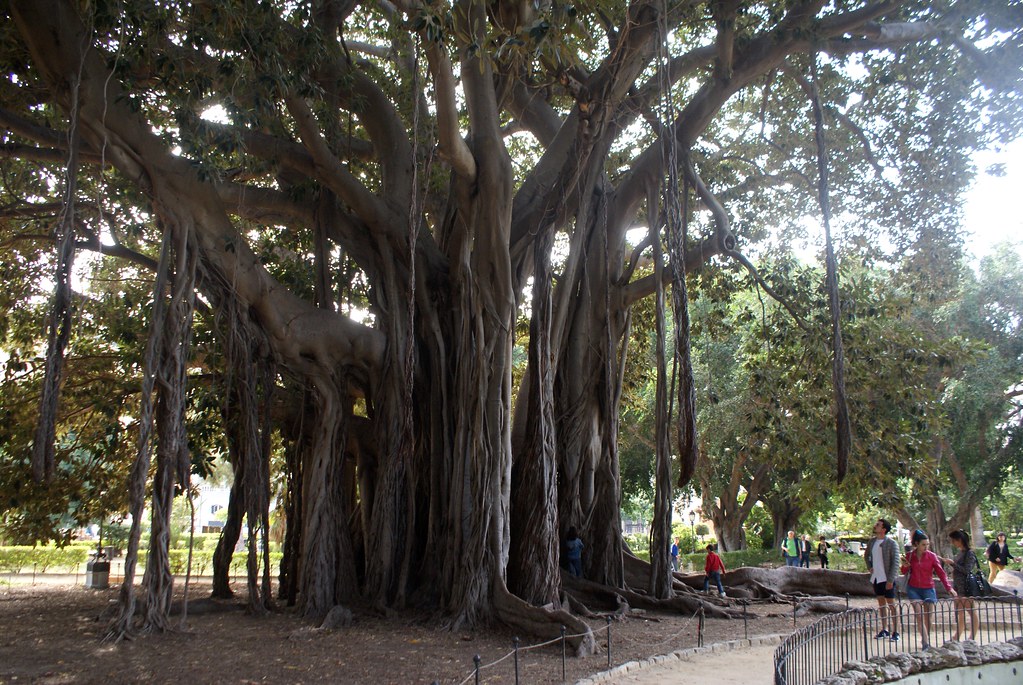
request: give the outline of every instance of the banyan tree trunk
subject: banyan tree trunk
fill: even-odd
[[[350,510],[343,485],[343,450],[346,421],[341,401],[343,384],[322,377],[316,381],[316,415],[311,437],[311,445],[303,470],[302,546],[299,593],[303,614],[308,617],[320,618],[335,606],[349,601],[357,595],[357,578],[350,532],[347,523]]]
[[[523,449],[516,457],[512,470],[511,545],[508,566],[508,585],[514,594],[533,605],[559,605],[559,547],[556,468],[553,405],[553,360],[550,344],[550,323],[551,311],[549,255],[551,242],[549,237],[534,249],[533,315],[530,326],[529,367],[526,398],[528,409]]]
[[[237,393],[227,388],[226,395],[231,399],[222,406],[222,415],[224,420],[233,474],[233,480],[230,492],[227,515],[212,561],[213,580],[211,596],[217,598],[231,598],[234,594],[230,587],[230,567],[239,538],[245,513],[247,509],[245,497],[245,475],[246,461],[242,456],[243,443],[239,434],[241,405]]]
[[[226,520],[213,555],[212,564],[213,579],[211,596],[215,598],[233,598],[233,592],[230,587],[230,569],[235,547],[239,539],[245,506],[244,501],[244,489],[242,485],[243,476],[236,465],[234,474],[235,478],[231,488]]]
[[[721,551],[734,551],[746,549],[746,538],[745,531],[743,527],[744,520],[737,512],[738,508],[736,508],[736,513],[729,515],[724,515],[714,518],[715,531]]]
[[[165,439],[158,447],[151,505],[151,524],[148,557],[142,585],[143,589],[141,632],[162,632],[170,627],[169,615],[173,591],[173,578],[169,559],[170,537],[170,522],[173,499],[177,458],[173,441]],[[160,393],[156,409],[157,427],[162,431],[169,424],[169,412],[175,411]]]
[[[303,478],[302,465],[304,461],[303,453],[306,443],[299,429],[292,437],[286,451],[286,480],[285,497],[283,505],[285,519],[288,523],[285,531],[279,575],[278,596],[289,606],[295,606],[298,598],[302,541],[302,523],[303,499],[301,489]],[[305,415],[305,401],[302,408],[298,413],[300,417]]]

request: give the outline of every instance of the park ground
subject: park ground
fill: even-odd
[[[514,633],[500,625],[474,631],[451,631],[433,615],[383,615],[354,606],[352,627],[316,632],[291,609],[282,608],[263,618],[249,617],[237,602],[215,602],[208,599],[209,587],[201,584],[191,589],[185,627],[166,634],[145,636],[111,645],[101,640],[117,590],[91,590],[75,584],[34,584],[18,580],[0,586],[0,684],[129,683],[340,683],[471,683],[475,654],[480,656],[482,683],[515,683]],[[668,613],[635,611],[611,624],[612,666],[698,645],[698,618]],[[765,635],[788,633],[817,619],[812,615],[793,619],[789,605],[768,602],[750,604],[748,624],[741,619],[705,619],[704,644]],[[518,664],[520,683],[562,683],[561,645],[526,649],[541,640],[521,635]],[[573,682],[607,669],[605,619],[591,622],[600,648],[593,656],[566,659],[565,682]],[[693,667],[721,674],[731,666],[746,673],[745,683],[752,683],[750,666],[729,652],[699,657]],[[770,676],[770,649],[761,649],[758,659],[756,670]],[[872,599],[852,599],[853,606],[873,606]]]

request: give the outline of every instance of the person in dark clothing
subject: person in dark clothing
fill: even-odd
[[[968,611],[970,617],[970,623],[969,640],[975,639],[979,618],[973,599],[969,595],[967,576],[976,568],[980,568],[976,555],[971,548],[969,533],[961,529],[949,533],[949,538],[953,546],[958,552],[954,559],[942,559],[952,565],[952,585],[957,594],[955,600],[957,629],[953,639],[958,641],[965,631],[966,615]]]
[[[566,536],[566,541],[565,545],[566,553],[566,558],[569,572],[576,577],[581,577],[581,553],[584,546],[582,541],[579,538],[575,527],[570,527]]]
[[[829,566],[828,557],[829,545],[823,535],[820,535],[817,547],[817,553],[820,563],[820,567],[826,570]]]
[[[990,570],[988,581],[992,584],[994,583],[998,573],[1006,568],[1008,561],[1015,558],[1010,554],[1005,532],[998,532],[996,539],[987,549],[986,554]]]
[[[812,547],[810,536],[808,534],[804,534],[799,544],[800,556],[800,567],[809,568],[810,566],[810,558]]]

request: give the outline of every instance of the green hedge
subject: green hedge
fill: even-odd
[[[49,546],[12,546],[0,547],[0,571],[8,573],[19,573],[23,571],[34,571],[42,573],[52,571],[75,572],[88,558],[89,548],[78,545],[71,545],[60,548]]]
[[[94,546],[77,544],[59,548],[47,546],[0,546],[0,572],[15,574],[34,571],[40,573],[53,572],[76,573],[89,558],[90,553],[94,550]],[[214,549],[194,549],[192,556],[192,575],[210,575],[212,571],[212,560]],[[188,549],[171,549],[169,555],[172,574],[183,574],[187,571],[188,557]],[[246,574],[247,552],[243,550],[235,553],[232,558],[231,573],[235,575],[242,575]],[[278,568],[283,552],[270,551],[270,560],[272,568]],[[139,551],[138,570],[144,569],[148,551],[143,549]]]
[[[192,567],[191,572],[193,576],[212,575],[212,565],[213,549],[197,549],[192,552]],[[170,562],[172,573],[182,575],[186,573],[188,561],[188,549],[174,549],[169,551]],[[248,554],[246,550],[234,552],[231,562],[230,571],[232,575],[244,575],[247,571],[247,564]],[[271,551],[270,556],[271,568],[276,570],[284,553]]]

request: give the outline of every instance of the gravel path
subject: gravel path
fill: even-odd
[[[581,681],[576,685],[594,685],[608,683],[619,685],[663,685],[667,683],[682,685],[773,685],[773,658],[775,650],[784,636],[778,635],[721,643],[701,648],[682,650],[641,662],[632,662]]]

